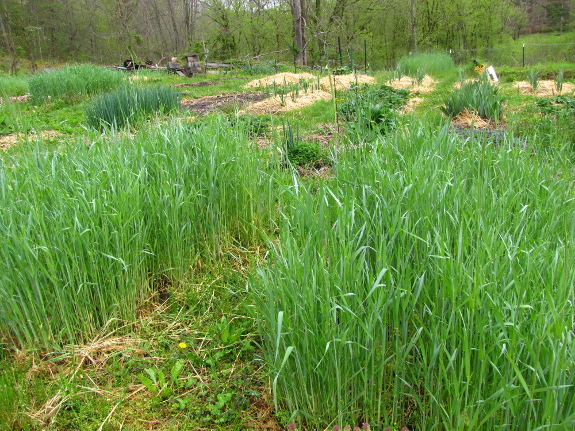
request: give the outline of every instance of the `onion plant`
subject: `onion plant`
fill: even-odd
[[[503,98],[498,87],[491,84],[484,74],[478,81],[473,81],[462,84],[460,88],[453,91],[445,98],[444,105],[439,108],[449,117],[454,117],[466,110],[474,112],[482,118],[498,121],[502,119],[503,103]]]
[[[575,425],[575,351],[574,347],[575,241],[573,175],[561,158],[537,160],[511,143],[495,146],[461,141],[442,130],[434,131],[413,125],[367,148],[346,152],[336,167],[334,182],[307,190],[304,184],[295,184],[284,192],[291,195],[291,203],[285,207],[279,242],[271,243],[270,266],[262,267],[252,282],[264,356],[269,368],[276,407],[287,411],[300,429],[319,429],[370,424],[373,430],[406,426],[416,430],[572,429]]]
[[[530,84],[531,85],[533,90],[536,91],[539,87],[539,71],[535,69],[529,69],[527,72],[527,80]]]
[[[154,113],[165,113],[179,108],[179,97],[177,93],[173,88],[165,86],[146,87],[142,88],[131,86],[126,86],[118,89],[113,92],[102,95],[93,101],[87,108],[87,121],[88,125],[96,129],[113,128],[120,128],[131,122],[135,122],[148,115]]]

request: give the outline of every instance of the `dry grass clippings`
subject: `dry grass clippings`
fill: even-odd
[[[493,128],[494,124],[492,121],[482,118],[476,113],[466,109],[455,117],[454,117],[452,121],[452,125],[458,127],[468,129],[486,129]]]
[[[292,98],[292,95],[287,95],[282,99],[277,95],[261,101],[248,105],[245,109],[245,113],[256,114],[272,114],[280,112],[285,112],[299,109],[312,104],[320,100],[327,100],[331,99],[331,94],[326,91],[321,90],[317,91],[309,92],[306,94],[301,91],[298,98]]]
[[[315,78],[313,74],[307,73],[292,73],[286,72],[284,73],[280,73],[262,78],[251,81],[245,84],[243,88],[249,88],[264,87],[273,86],[275,81],[276,86],[282,86],[285,84],[293,84],[298,83],[305,80],[311,80]]]
[[[562,86],[562,91],[559,93],[556,86],[556,82],[553,80],[539,80],[537,91],[533,89],[531,84],[527,81],[520,81],[515,83],[513,87],[518,89],[521,94],[528,95],[533,95],[541,97],[553,97],[560,94],[570,94],[574,93],[575,89],[575,84],[565,82]]]
[[[30,133],[26,134],[21,132],[4,136],[0,136],[0,150],[5,150],[15,145],[27,142],[32,142],[37,141],[41,139],[46,140],[56,140],[62,137],[64,135],[62,133],[54,130],[44,130],[38,132]]]
[[[412,92],[417,92],[423,94],[429,93],[433,91],[435,87],[436,81],[432,79],[429,75],[426,75],[422,81],[419,84],[416,79],[408,76],[405,76],[400,79],[395,79],[388,84],[395,89],[408,90]]]
[[[337,90],[343,90],[348,89],[355,85],[364,84],[375,84],[376,80],[372,77],[367,75],[359,74],[347,74],[345,75],[333,75],[333,84]],[[330,76],[326,76],[320,79],[320,84],[323,89],[327,91],[331,90],[330,80]]]

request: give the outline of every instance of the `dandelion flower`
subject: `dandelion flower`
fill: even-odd
[[[180,349],[184,349],[187,348],[187,344],[184,342],[180,342],[178,345],[178,346]]]

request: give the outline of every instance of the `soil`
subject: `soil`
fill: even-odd
[[[560,94],[566,95],[575,93],[575,85],[571,83],[563,83],[562,90],[561,94],[558,92],[556,86],[556,82],[552,80],[541,80],[536,91],[534,90],[529,82],[525,81],[520,81],[514,84],[514,88],[517,88],[521,94],[533,95],[541,97],[553,97]]]
[[[510,139],[510,136],[505,129],[474,129],[464,128],[453,124],[451,131],[451,133],[460,137],[467,139],[494,143],[498,144]],[[524,150],[526,150],[528,146],[528,141],[522,138],[514,137],[512,142],[516,145],[519,146]]]
[[[206,115],[206,114],[224,110],[228,108],[236,106],[241,107],[247,104],[262,101],[268,96],[261,92],[246,92],[244,93],[230,93],[213,96],[207,96],[199,98],[187,99],[183,99],[181,102],[181,107],[201,115]]]

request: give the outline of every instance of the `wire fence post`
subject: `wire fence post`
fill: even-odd
[[[353,71],[354,69],[353,52],[353,48],[350,44],[349,49],[349,54],[350,66],[350,70]]]
[[[340,67],[343,67],[343,62],[341,46],[341,40],[339,36],[338,37],[338,46],[340,62]]]
[[[522,46],[522,66],[525,67],[525,43],[523,43]]]
[[[364,40],[364,73],[367,74],[367,43],[365,39]]]

